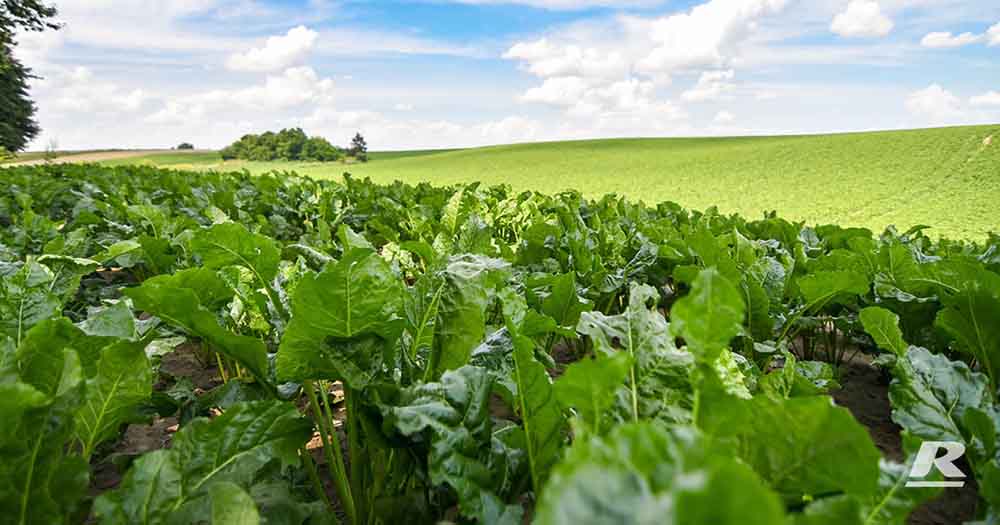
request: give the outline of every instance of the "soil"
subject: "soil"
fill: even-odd
[[[899,462],[903,461],[902,441],[900,434],[901,428],[891,420],[891,408],[888,395],[889,378],[863,358],[859,358],[843,366],[840,381],[843,388],[831,394],[837,404],[849,409],[854,417],[867,428],[875,444],[887,458]],[[916,509],[909,518],[908,525],[954,525],[974,520],[978,501],[977,488],[973,481],[960,488],[949,488],[944,490],[941,495]],[[974,479],[967,465],[960,465],[970,481]]]
[[[163,154],[183,153],[191,151],[165,150],[125,150],[123,151],[102,151],[75,153],[59,156],[51,160],[39,159],[8,163],[4,166],[24,166],[43,165],[49,163],[55,163],[59,164],[68,163],[86,163],[125,159],[144,156],[154,154],[158,155]]]

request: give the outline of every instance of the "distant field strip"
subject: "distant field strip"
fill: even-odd
[[[222,161],[217,155],[205,153],[119,160],[114,164],[143,162],[192,169],[246,169],[253,173],[290,169],[313,177],[338,178],[346,171],[384,183],[398,180],[406,182],[510,184],[514,188],[552,193],[574,188],[592,197],[614,192],[649,204],[669,200],[697,210],[716,205],[721,210],[756,217],[768,210],[777,210],[782,216],[812,223],[830,222],[868,227],[880,231],[891,223],[903,228],[919,224],[935,225],[932,234],[953,237],[980,238],[990,231],[1000,231],[1000,125],[811,136],[665,139],[624,139],[526,144],[437,152],[398,152],[373,155],[373,161],[365,164]]]

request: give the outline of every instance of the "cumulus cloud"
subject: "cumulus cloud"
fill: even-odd
[[[711,71],[702,73],[696,85],[692,88],[682,93],[681,97],[684,101],[691,102],[697,102],[717,100],[723,97],[725,93],[735,89],[735,85],[730,82],[735,76],[735,71],[731,70]]]
[[[979,95],[971,97],[969,101],[971,105],[978,106],[1000,106],[1000,92],[994,91],[989,91],[989,92]]]
[[[622,8],[656,6],[660,0],[450,0],[455,3],[478,5],[511,4],[516,4],[543,9],[554,10],[574,10],[587,9],[595,7]]]
[[[905,105],[908,111],[915,116],[934,122],[948,121],[962,115],[961,103],[959,98],[938,84],[933,84],[925,88],[911,93],[906,100]]]
[[[736,53],[740,44],[751,34],[758,20],[767,15],[782,12],[788,0],[711,0],[693,8],[688,12],[657,18],[648,24],[649,35],[654,43],[653,49],[635,64],[639,70],[648,74],[667,73],[680,69],[721,67],[727,65]]]
[[[562,77],[573,76],[607,78],[617,77],[626,74],[629,69],[628,61],[622,52],[615,50],[602,50],[592,47],[584,47],[574,44],[561,45],[544,38],[533,42],[516,43],[504,54],[503,58],[523,61],[527,70],[539,77]]]
[[[147,117],[146,122],[180,124],[192,119],[200,119],[207,115],[243,111],[278,111],[308,104],[325,105],[333,102],[334,82],[328,78],[321,78],[311,67],[297,67],[287,69],[279,75],[268,75],[263,84],[230,90],[215,90],[183,96],[173,97],[167,100],[163,108]]]
[[[540,85],[528,89],[521,97],[522,101],[563,107],[571,116],[600,116],[620,122],[630,114],[650,114],[663,121],[683,119],[686,115],[666,97],[663,89],[677,73],[703,73],[696,85],[681,96],[686,101],[716,100],[735,87],[730,83],[736,72],[728,68],[735,62],[744,44],[752,35],[762,18],[782,12],[789,0],[709,0],[685,11],[656,17],[620,16],[601,26],[579,26],[535,40],[516,43],[503,55],[506,59],[519,61],[523,69],[542,79]]]
[[[989,28],[986,33],[986,37],[988,41],[988,46],[1000,46],[1000,23],[997,23]]]
[[[894,24],[888,17],[883,14],[878,3],[873,0],[851,0],[845,11],[836,15],[830,26],[831,31],[841,36],[850,38],[861,37],[884,37],[892,31]]]
[[[149,95],[142,89],[128,89],[106,80],[97,77],[91,69],[81,66],[70,69],[54,71],[46,78],[41,80],[37,85],[42,94],[49,103],[49,107],[59,111],[73,113],[125,113],[137,111],[149,99]]]
[[[983,36],[968,32],[956,35],[949,32],[932,32],[923,37],[921,41],[921,46],[932,48],[956,48],[975,43],[981,40]]]
[[[263,47],[251,49],[244,53],[232,54],[227,61],[226,65],[228,69],[236,71],[265,72],[278,71],[301,62],[315,46],[319,34],[304,26],[298,26],[288,31],[286,35],[269,37]]]

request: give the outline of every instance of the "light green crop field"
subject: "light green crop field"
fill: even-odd
[[[651,204],[668,200],[696,210],[716,206],[722,211],[754,218],[771,209],[783,217],[814,223],[835,223],[847,226],[863,226],[879,231],[891,223],[902,229],[919,224],[932,225],[931,235],[977,239],[1000,229],[1000,124],[996,125],[830,135],[683,139],[625,139],[525,144],[448,151],[375,153],[367,164],[221,161],[215,154],[172,155],[166,159],[143,157],[120,160],[116,164],[144,162],[181,168],[239,170],[261,173],[276,170],[291,170],[314,177],[335,178],[346,172],[380,182],[404,182],[509,184],[516,189],[553,193],[573,188],[593,198],[612,192]]]

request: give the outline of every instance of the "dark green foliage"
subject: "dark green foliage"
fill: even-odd
[[[368,149],[367,144],[363,136],[358,132],[352,139],[350,147],[348,151],[349,155],[359,161],[364,162],[368,162]]]
[[[0,148],[10,152],[22,151],[32,139],[38,135],[40,129],[34,119],[36,108],[28,94],[28,84],[32,72],[13,56],[12,48],[0,38]]]
[[[259,135],[251,134],[246,135],[220,152],[223,159],[227,160],[234,159],[257,161],[291,160],[298,161],[312,161],[325,162],[338,160],[342,155],[340,150],[321,137],[309,137],[299,128],[288,128],[275,133],[269,131]]]
[[[177,146],[176,149],[179,150],[194,150],[195,148],[193,144],[187,142],[183,142]]]

